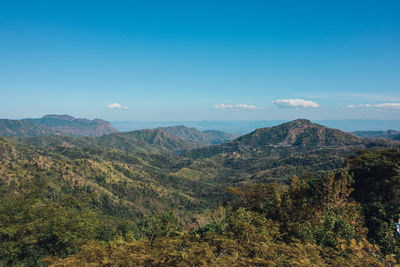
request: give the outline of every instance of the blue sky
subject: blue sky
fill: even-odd
[[[311,119],[400,119],[400,1],[394,1],[184,1],[70,1],[0,1],[0,118],[40,117],[46,114],[70,114],[77,117],[102,118],[110,120],[274,120],[304,117]]]

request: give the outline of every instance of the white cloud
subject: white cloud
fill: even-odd
[[[286,108],[318,108],[319,106],[316,102],[300,99],[279,99],[272,102],[279,107]]]
[[[380,104],[362,104],[355,106],[357,105],[349,105],[348,108],[354,108],[358,107],[361,108],[370,108],[387,109],[400,109],[400,103],[382,103]]]
[[[396,109],[400,109],[400,103],[383,103],[381,104],[375,104],[374,106],[378,108]]]
[[[110,109],[117,109],[124,110],[128,110],[128,107],[124,106],[120,105],[122,104],[116,103],[111,103],[113,104],[109,104],[105,107],[107,108]]]
[[[253,105],[243,104],[238,104],[234,105],[230,104],[216,104],[215,103],[214,108],[219,110],[220,109],[228,109],[236,111],[243,110],[253,110],[257,109],[257,107]]]

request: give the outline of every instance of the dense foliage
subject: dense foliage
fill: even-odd
[[[399,150],[373,152],[365,151],[349,160],[349,167],[335,174],[331,172],[320,175],[309,174],[300,178],[294,176],[287,186],[275,183],[265,184],[252,184],[230,188],[231,197],[225,205],[213,210],[195,214],[188,217],[179,217],[172,211],[149,215],[134,220],[113,218],[90,206],[87,201],[81,201],[67,195],[56,201],[42,198],[47,185],[41,179],[35,180],[23,189],[26,194],[4,193],[0,200],[0,260],[3,265],[23,264],[27,266],[43,265],[56,266],[146,266],[229,265],[237,266],[248,265],[284,266],[338,265],[343,266],[376,266],[395,263],[400,256],[396,248],[399,244],[395,237],[394,220],[396,216],[379,217],[383,211],[375,209],[376,203],[369,200],[362,201],[359,196],[374,197],[388,212],[396,209],[399,203],[396,187],[387,195],[385,190],[393,187],[384,180],[398,181]],[[375,228],[377,218],[386,223],[383,232]],[[380,191],[378,184],[370,184],[373,180],[389,187]],[[359,183],[364,179],[371,187],[367,188]],[[373,175],[378,169],[382,170],[379,175]],[[355,196],[360,202],[353,201],[351,196]],[[380,181],[383,173],[385,178]]]
[[[370,150],[377,145],[387,146],[386,140],[362,146],[344,145],[356,137],[347,138],[337,131],[331,131],[300,120],[293,123],[304,128],[299,130],[288,128],[284,139],[291,145],[269,145],[258,133],[227,144],[189,151],[179,155],[170,152],[181,146],[182,137],[178,143],[165,132],[158,130],[125,134],[114,134],[100,138],[55,136],[11,140],[0,136],[0,265],[29,266],[175,266],[201,265],[314,266],[332,265],[341,266],[379,266],[396,264],[400,259],[399,242],[394,224],[400,217],[400,150]],[[177,135],[187,134],[187,129],[176,128]],[[162,153],[148,153],[147,148],[160,152],[160,147],[166,151]],[[356,153],[354,149],[364,147],[371,149]],[[320,134],[314,140],[311,134]],[[273,132],[285,130],[277,127]],[[139,150],[128,151],[137,146]]]
[[[355,176],[355,189],[352,195],[363,207],[363,211],[369,231],[368,235],[369,239],[378,244],[382,248],[385,253],[393,253],[400,254],[399,242],[393,234],[394,228],[394,222],[400,221],[400,150],[386,150],[378,153],[370,151],[363,151],[356,157],[350,158],[351,170]]]

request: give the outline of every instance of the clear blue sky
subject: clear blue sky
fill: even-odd
[[[400,119],[400,1],[217,1],[172,1],[0,1],[0,118],[40,117],[45,114],[70,114],[77,117],[98,118],[113,120],[267,120],[303,117],[311,119]]]

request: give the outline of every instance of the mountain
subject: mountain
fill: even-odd
[[[96,139],[97,145],[104,147],[121,150],[132,153],[144,152],[163,153],[177,152],[185,149],[189,149],[201,146],[200,145],[192,142],[188,142],[181,138],[169,134],[162,129],[148,129],[144,130],[140,130],[124,133],[116,133],[100,137]]]
[[[203,132],[182,126],[133,131],[126,133],[114,133],[98,137],[42,136],[31,138],[0,139],[0,162],[4,168],[0,168],[0,182],[5,190],[27,183],[34,177],[42,177],[47,185],[46,194],[54,199],[60,198],[67,192],[78,198],[85,192],[90,192],[91,203],[105,213],[113,216],[128,217],[142,216],[154,210],[185,208],[195,209],[216,204],[224,194],[223,189],[227,186],[250,182],[271,181],[285,182],[293,174],[300,175],[310,171],[334,170],[343,167],[345,157],[356,149],[365,147],[364,139],[305,120],[297,120],[273,127],[263,128],[224,144],[207,146],[203,143],[215,141],[220,132]],[[12,172],[6,170],[12,168]]]
[[[248,134],[242,136],[232,141],[225,144],[196,149],[191,151],[185,151],[184,154],[191,155],[195,154],[200,157],[209,157],[224,152],[232,152],[238,150],[245,151],[268,151],[274,148],[292,148],[301,149],[330,148],[351,146],[358,145],[364,145],[366,141],[362,138],[356,136],[336,129],[331,129],[304,119],[299,119],[285,123],[272,127],[260,128]]]
[[[195,128],[190,128],[180,125],[181,126],[162,127],[158,128],[168,133],[169,135],[177,137],[186,141],[187,142],[196,143],[200,145],[206,145],[221,144],[232,140],[238,137],[239,135],[232,134],[219,131],[211,130],[204,131],[202,132]]]
[[[60,136],[25,138],[15,139],[22,144],[49,148],[102,149],[112,149],[136,154],[149,153],[154,153],[167,156],[172,154],[179,155],[184,160],[189,159],[190,163],[176,173],[180,177],[184,177],[188,179],[199,180],[205,177],[213,179],[218,183],[231,184],[249,181],[269,181],[274,178],[283,181],[295,174],[300,176],[309,171],[318,171],[333,170],[343,167],[345,157],[361,149],[392,147],[400,145],[396,141],[381,139],[366,139],[358,137],[352,134],[313,123],[307,120],[300,119],[272,127],[261,128],[227,143],[216,145],[204,145],[216,140],[198,130],[181,126],[134,131],[125,133],[114,133],[98,137],[76,137]],[[216,132],[211,132],[214,136]]]
[[[59,135],[60,133],[53,129],[51,129],[46,126],[37,124],[29,121],[22,120],[18,120],[0,119],[0,135],[5,137],[22,136],[30,136],[34,137],[36,136],[40,136]]]
[[[100,136],[112,133],[117,132],[113,126],[109,122],[99,119],[90,120],[81,118],[75,118],[71,116],[67,115],[46,115],[39,119],[23,119],[26,121],[38,124],[67,135],[80,136]]]
[[[356,136],[339,130],[326,127],[304,119],[298,119],[293,121],[272,127],[258,129],[251,133],[243,136],[234,141],[243,145],[249,145],[254,147],[273,146],[292,146],[313,147],[336,146],[358,145],[363,144],[363,140]]]
[[[87,137],[59,136],[49,136],[25,137],[13,138],[18,142],[25,145],[44,147],[63,147],[88,148],[92,147],[113,149],[135,154],[140,153],[147,153],[170,154],[179,152],[183,150],[201,147],[201,144],[187,141],[178,137],[173,136],[161,129],[148,129],[122,133],[114,133],[97,137],[85,136]]]
[[[89,147],[94,147],[116,149],[131,153],[178,153],[183,150],[201,147],[216,143],[222,143],[228,140],[233,139],[234,135],[216,131],[201,132],[194,128],[189,128],[182,126],[174,126],[174,127],[140,130],[122,133],[114,133],[97,137],[83,137],[61,136],[26,138],[18,138],[17,141],[26,145],[43,146]]]
[[[400,135],[400,131],[389,129],[390,130],[380,131],[356,131],[352,133],[360,137],[369,138],[381,138],[392,139],[396,140],[396,136]]]
[[[396,141],[377,139],[365,139],[336,129],[332,129],[303,119],[299,119],[276,126],[257,129],[251,133],[240,137],[228,143],[183,151],[181,155],[197,160],[211,160],[219,165],[226,167],[232,171],[226,179],[233,181],[259,181],[264,182],[273,179],[280,179],[289,177],[293,175],[303,175],[309,171],[318,171],[335,170],[344,166],[345,157],[359,150],[368,148],[395,147],[400,144]]]

